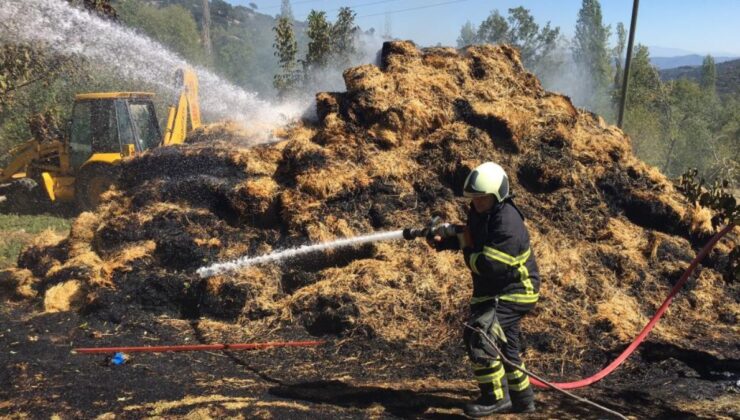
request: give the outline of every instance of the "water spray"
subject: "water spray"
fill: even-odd
[[[256,257],[245,256],[233,261],[214,264],[200,268],[196,272],[201,278],[205,278],[246,267],[254,265],[276,262],[286,259],[293,258],[312,253],[326,251],[333,249],[376,242],[398,240],[402,239],[411,240],[422,237],[430,238],[434,236],[447,237],[460,235],[463,227],[447,223],[439,224],[439,218],[435,217],[423,228],[409,228],[393,231],[375,233],[356,237],[344,238],[329,242],[298,247],[279,251]]]
[[[306,245],[296,248],[288,249],[260,256],[254,257],[245,256],[230,262],[219,263],[204,267],[197,270],[198,275],[203,278],[209,277],[227,272],[254,265],[272,262],[277,262],[284,259],[296,257],[315,252],[325,251],[342,247],[352,246],[381,241],[404,239],[403,230],[383,232],[356,237],[345,238],[330,242],[311,245]]]
[[[269,131],[299,118],[306,110],[308,103],[271,103],[258,97],[257,93],[247,91],[222,79],[204,67],[190,64],[158,43],[135,31],[76,8],[61,0],[3,0],[0,12],[0,44],[30,44],[62,56],[79,56],[94,64],[105,66],[124,79],[144,82],[164,92],[173,93],[171,79],[172,72],[179,68],[190,67],[195,69],[199,79],[201,104],[204,111],[216,119],[232,119],[255,131]]]

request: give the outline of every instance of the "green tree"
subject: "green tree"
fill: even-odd
[[[598,0],[583,0],[581,9],[579,11],[572,51],[575,62],[586,79],[587,87],[593,92],[592,97],[587,106],[598,113],[605,114],[610,110],[607,92],[610,84],[610,67],[608,51],[608,42],[610,34],[610,27],[603,24],[600,4]]]
[[[551,28],[549,21],[542,29],[535,21],[529,10],[523,7],[508,9],[509,15],[506,19],[496,10],[492,11],[490,15],[480,24],[474,41],[484,43],[500,43],[511,44],[519,49],[523,63],[530,68],[535,68],[540,61],[553,50],[559,33],[559,28]],[[463,35],[461,30],[461,39]]]
[[[211,60],[213,55],[211,37],[211,18],[210,13],[209,0],[202,0],[202,16],[201,20],[202,32],[203,45],[205,50],[206,59]]]
[[[636,154],[645,161],[660,168],[668,177],[677,177],[690,168],[696,168],[701,177],[710,180],[728,180],[736,189],[740,178],[740,102],[735,98],[720,98],[696,81],[684,79],[663,83],[656,68],[651,65],[648,48],[638,44],[633,57],[624,130],[631,136]],[[711,69],[711,60],[706,60],[707,68]]]
[[[707,55],[703,60],[701,71],[700,83],[703,89],[707,91],[712,93],[716,92],[716,86],[717,76],[715,62],[711,55]]]
[[[45,53],[37,46],[31,45],[5,44],[0,47],[0,112],[5,107],[12,104],[18,90],[38,82],[47,82],[57,76],[62,69],[62,65],[68,62],[68,58],[50,55]]]
[[[359,29],[354,22],[356,14],[348,7],[341,7],[338,13],[336,22],[331,26],[332,54],[338,59],[338,66],[343,69],[349,65],[352,57],[357,53],[355,43],[356,35]]]
[[[626,43],[626,31],[623,23],[619,22],[616,27],[617,38],[617,42],[613,50],[614,76],[614,87],[619,93],[623,80],[623,71],[622,66]],[[616,99],[618,103],[619,97],[617,93]]]
[[[706,106],[707,102],[698,83],[684,79],[673,82],[667,86],[667,106],[664,117],[666,121],[663,139],[666,145],[665,152],[665,160],[661,167],[662,171],[669,176],[676,177],[690,167],[700,168],[703,174],[706,164],[706,158],[711,153],[708,147],[711,134]]]
[[[482,43],[512,43],[511,39],[509,37],[509,25],[504,17],[500,14],[498,10],[493,10],[485,20],[480,25],[477,32],[476,41]]]
[[[252,78],[254,60],[251,42],[247,37],[249,35],[235,27],[217,27],[212,30],[214,45],[213,61],[217,72],[239,86],[245,86],[249,84]]]
[[[711,134],[709,141],[710,154],[707,169],[703,176],[711,181],[720,179],[729,181],[735,190],[740,189],[740,97],[725,96],[719,101],[710,101],[716,105],[716,111],[711,114],[710,126]]]
[[[662,83],[658,70],[651,64],[649,50],[646,46],[639,44],[635,47],[631,65],[630,81],[627,105],[632,106],[644,105],[650,107],[658,107],[662,100]]]
[[[331,25],[326,19],[326,13],[322,11],[318,12],[312,9],[307,18],[307,23],[308,27],[306,33],[309,39],[307,52],[305,58],[302,62],[304,69],[304,76],[308,78],[312,77],[314,72],[319,69],[325,68],[332,52],[331,35]]]
[[[657,69],[651,65],[648,48],[639,44],[635,48],[632,59],[629,89],[627,97],[624,125],[624,131],[628,133],[632,139],[635,152],[644,160],[653,165],[660,167],[664,160],[666,143],[665,134],[671,125],[666,119],[667,104],[666,93]]]
[[[191,63],[204,63],[205,53],[201,43],[201,38],[198,26],[191,12],[179,5],[169,5],[162,8],[158,8],[138,0],[124,0],[117,4],[120,19],[128,25],[141,30],[153,39],[177,53]]]
[[[463,48],[463,47],[477,43],[476,27],[468,20],[461,28],[460,35],[457,39],[457,44],[458,48]]]
[[[297,64],[296,59],[298,48],[294,34],[292,21],[287,17],[282,16],[278,18],[276,26],[273,29],[275,33],[275,42],[273,46],[275,50],[275,56],[278,57],[280,68],[280,73],[275,75],[273,80],[273,84],[280,96],[284,96],[289,93],[295,88],[298,78],[296,66]]]
[[[44,52],[40,45],[17,44],[4,42],[0,47],[0,111],[11,103],[18,90],[37,83],[48,83],[65,71],[76,64],[73,57],[64,57]],[[101,17],[113,20],[117,20],[117,12],[110,4],[110,0],[67,0],[71,5],[83,8]]]

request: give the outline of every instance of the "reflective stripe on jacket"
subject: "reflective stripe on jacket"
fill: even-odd
[[[464,249],[466,264],[470,267],[473,278],[473,298],[471,303],[477,303],[499,297],[499,300],[525,304],[535,303],[539,296],[540,279],[535,257],[531,250],[529,235],[524,223],[524,219],[521,213],[511,200],[507,199],[502,203],[497,204],[487,213],[479,214],[472,207],[469,211],[467,225],[473,242],[472,247]]]

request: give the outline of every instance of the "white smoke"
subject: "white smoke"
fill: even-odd
[[[355,38],[355,43],[356,53],[350,57],[349,63],[347,67],[340,67],[336,65],[330,65],[324,68],[313,70],[310,76],[310,83],[299,84],[297,89],[290,96],[294,101],[312,105],[303,117],[312,120],[316,118],[315,99],[316,92],[342,92],[346,90],[343,73],[348,68],[366,64],[372,64],[379,65],[379,60],[380,52],[384,40],[377,35],[365,33],[360,31]]]

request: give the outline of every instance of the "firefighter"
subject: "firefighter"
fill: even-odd
[[[462,249],[466,265],[472,270],[473,294],[470,304],[470,318],[468,324],[484,331],[494,340],[507,359],[518,365],[522,365],[520,354],[520,319],[534,308],[539,296],[539,274],[522,213],[513,203],[507,175],[502,167],[492,162],[486,162],[474,169],[465,180],[464,195],[472,199],[465,228],[456,230],[457,234],[448,233],[432,230],[427,241],[437,250]],[[534,395],[528,376],[504,364],[490,345],[479,333],[465,327],[464,340],[481,393],[480,397],[464,406],[464,412],[471,417],[481,417],[495,413],[508,412],[531,412],[535,410]]]

